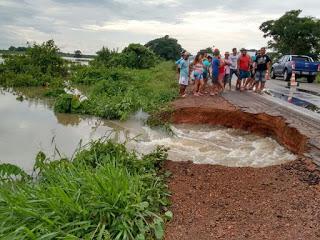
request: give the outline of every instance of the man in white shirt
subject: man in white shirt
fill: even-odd
[[[239,78],[239,74],[237,65],[239,57],[238,53],[236,48],[234,48],[232,49],[232,53],[229,57],[230,63],[231,61],[230,70],[230,84],[232,79],[232,78],[234,74],[236,75],[237,79]]]

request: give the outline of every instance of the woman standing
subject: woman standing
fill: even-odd
[[[195,58],[193,64],[193,76],[195,83],[193,92],[194,96],[202,96],[201,90],[202,90],[204,85],[203,72],[204,67],[201,54],[198,53]]]

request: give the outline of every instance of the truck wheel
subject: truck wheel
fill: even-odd
[[[274,72],[274,69],[271,69],[271,74],[270,75],[272,79],[276,79],[276,76]]]
[[[310,76],[308,77],[307,78],[307,82],[309,83],[313,83],[315,80],[315,76]]]
[[[285,69],[284,73],[283,77],[284,75],[284,80],[286,81],[290,81],[291,77],[291,74],[289,74],[287,69]]]

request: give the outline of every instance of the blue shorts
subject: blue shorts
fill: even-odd
[[[250,71],[248,71],[240,70],[240,80],[245,79],[250,77]]]
[[[194,71],[194,79],[197,80],[203,80],[203,73],[200,73],[196,71]]]
[[[262,83],[266,82],[266,77],[265,79],[266,71],[257,71],[255,77],[255,81],[258,82],[264,82]]]

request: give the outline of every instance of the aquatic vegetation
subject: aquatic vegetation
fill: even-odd
[[[152,153],[139,157],[133,152],[127,151],[124,145],[106,141],[98,140],[91,143],[86,147],[78,152],[73,159],[69,161],[65,159],[51,161],[42,153],[38,154],[34,170],[38,173],[36,179],[26,178],[22,181],[0,181],[0,239],[7,239],[133,239],[162,239],[164,232],[164,220],[173,218],[171,212],[163,213],[163,207],[168,205],[168,190],[165,184],[165,174],[160,170],[160,166],[167,156],[166,149],[159,147]]]

